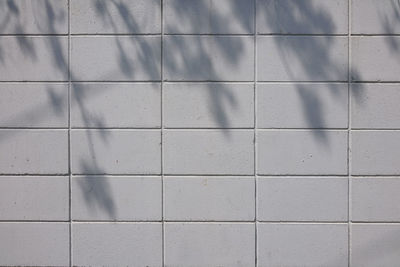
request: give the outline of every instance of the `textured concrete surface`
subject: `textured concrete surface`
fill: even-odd
[[[347,195],[348,193],[348,183],[347,179],[340,177],[259,177],[257,188],[258,204],[258,219],[261,221],[329,221],[347,221],[348,209]]]
[[[262,223],[258,226],[257,237],[258,235],[259,261],[259,266],[330,266],[334,267],[344,266],[348,266],[348,229],[346,224],[266,224]]]
[[[165,223],[165,239],[166,251],[165,266],[218,266],[222,265],[231,266],[248,266],[254,265],[255,260],[255,256],[253,252],[255,248],[255,228],[253,224],[234,223],[236,224],[224,223]]]
[[[209,176],[207,177],[167,177],[164,181],[164,193],[165,219],[175,221],[249,221],[254,220],[255,214],[255,204],[254,179],[247,177],[223,177]]]
[[[177,266],[314,267],[367,266],[394,267],[399,265],[400,234],[400,4],[397,0],[33,0],[0,0],[0,266]]]

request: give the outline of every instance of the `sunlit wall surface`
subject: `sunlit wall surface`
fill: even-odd
[[[45,0],[0,0],[0,266],[287,266],[365,266],[394,267],[400,264],[400,2],[395,0]]]

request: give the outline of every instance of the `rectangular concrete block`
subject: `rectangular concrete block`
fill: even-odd
[[[161,9],[160,0],[121,0],[117,1],[91,0],[71,0],[71,31],[73,34],[104,33],[110,34],[147,33],[161,33]]]
[[[343,175],[347,174],[347,131],[341,131],[307,130],[294,131],[259,131],[257,136],[258,156],[258,174],[277,175]]]
[[[25,0],[23,1],[0,1],[0,16],[2,19],[0,30],[0,34],[68,34],[68,0],[55,0],[51,1],[43,0]]]
[[[71,157],[72,173],[77,174],[159,174],[161,169],[161,136],[160,131],[147,131],[143,130],[139,131],[125,130],[75,130],[71,132]]]
[[[352,14],[351,16],[352,20],[352,34],[400,34],[400,3],[395,0],[382,0],[378,1],[372,0],[352,0],[351,2],[352,8],[351,6]]]
[[[255,266],[255,228],[254,224],[227,224],[229,223],[219,224],[183,223],[165,223],[165,266]]]
[[[5,176],[0,178],[0,220],[69,220],[69,177],[65,176],[42,177],[38,176]]]
[[[399,51],[400,41],[400,37],[396,36],[376,36],[372,37],[351,37],[352,55],[352,80],[357,81],[400,81],[400,55]]]
[[[0,265],[5,266],[69,266],[69,227],[68,223],[0,223]]]
[[[259,178],[257,183],[258,211],[257,216],[259,221],[347,221],[348,207],[348,179],[335,177],[276,177],[272,178]]]
[[[395,175],[400,174],[400,132],[394,131],[352,131],[351,142],[352,172],[353,175]]]
[[[400,207],[399,205],[400,199],[399,193],[400,189],[400,179],[393,177],[388,178],[382,177],[364,177],[360,178],[352,178],[352,190],[351,194],[352,204],[352,220],[355,221],[400,221]]]
[[[346,34],[348,31],[348,4],[347,0],[298,0],[294,1],[288,0],[257,0],[257,32],[269,34]]]
[[[71,79],[74,81],[123,81],[160,80],[161,58],[161,38],[153,36],[100,36],[95,37],[71,37],[71,66],[72,74]]]
[[[259,81],[347,81],[348,71],[348,44],[347,37],[317,36],[259,36],[257,39],[257,77]]]
[[[161,223],[74,223],[72,226],[72,242],[73,266],[153,266],[162,266],[162,227]]]
[[[164,216],[165,220],[184,221],[253,221],[255,214],[254,210],[255,204],[255,183],[253,177],[166,177],[164,180]]]
[[[21,84],[7,83],[0,83],[0,92],[1,96],[0,101],[0,127],[68,127],[68,84],[63,84],[50,83],[46,84],[26,83]]]
[[[387,267],[397,266],[400,261],[400,253],[397,252],[400,250],[400,224],[394,224],[390,225],[386,224],[353,224],[351,228],[352,247],[351,266],[376,267],[374,266]]]
[[[258,225],[257,237],[258,239],[258,266],[329,266],[333,267],[348,266],[348,226],[345,224],[264,224],[262,223]]]
[[[314,84],[316,83],[308,84],[299,83],[297,84],[257,84],[257,92],[257,124],[259,128],[347,128],[348,124],[347,115],[348,117],[348,97],[347,84]]]
[[[161,178],[152,176],[140,177],[135,177],[123,176],[119,177],[111,176],[80,176],[72,178],[72,198],[72,220],[121,220],[125,221],[132,220],[142,221],[149,220],[161,220]]]
[[[163,42],[164,70],[164,79],[172,81],[184,80],[191,81],[202,81],[206,80],[219,81],[252,81],[254,77],[254,37],[248,36],[165,36]]]
[[[240,0],[168,0],[164,2],[164,29],[165,33],[174,34],[250,34],[254,32],[254,1]]]
[[[64,81],[68,80],[68,55],[67,51],[68,45],[68,37],[44,36],[2,36],[0,39],[0,56],[1,60],[0,69],[0,81]]]
[[[58,130],[54,131],[46,130],[3,130],[0,131],[0,173],[7,174],[66,174],[68,171],[68,134],[66,130]]]
[[[164,142],[163,146],[164,154],[164,174],[230,174],[235,175],[254,174],[254,149],[253,140],[254,135],[253,131],[248,131],[244,130],[238,131],[219,130],[209,131],[202,130],[194,131],[177,131],[169,130],[164,132]]]
[[[178,128],[182,127],[189,128],[203,127],[208,128],[217,128],[254,127],[254,84],[216,83],[167,83],[163,85],[164,95],[164,126],[171,128]]]
[[[367,128],[371,129],[378,128],[396,129],[400,128],[400,85],[396,84],[377,84],[375,83],[371,84],[357,83],[351,85],[351,93],[352,97],[351,106],[351,112],[352,128]]]
[[[136,83],[132,84],[124,83],[73,83],[71,99],[72,103],[71,108],[71,119],[72,127],[118,127],[137,127],[150,128],[148,127],[159,128],[161,125],[161,86],[157,83],[146,84]]]

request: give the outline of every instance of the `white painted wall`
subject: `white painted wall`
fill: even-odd
[[[398,266],[400,259],[400,19],[400,2],[395,0],[8,0],[0,0],[0,266],[290,266]]]

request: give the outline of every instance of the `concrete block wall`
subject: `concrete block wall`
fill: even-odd
[[[395,0],[16,0],[0,0],[0,266],[355,266],[398,266],[400,262],[400,59],[400,2]]]

